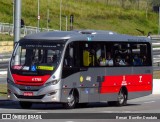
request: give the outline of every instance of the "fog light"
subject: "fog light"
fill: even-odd
[[[52,97],[53,102],[54,101],[58,99],[56,97]]]
[[[56,89],[55,91],[51,91],[53,92],[47,94],[47,96],[49,96],[53,95],[57,93]]]
[[[10,99],[12,97],[9,95],[7,95],[8,99]]]

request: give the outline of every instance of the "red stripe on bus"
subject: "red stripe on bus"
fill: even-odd
[[[15,84],[21,85],[32,86],[41,86],[42,85],[49,79],[50,75],[38,76],[23,76],[15,74],[12,74],[12,76],[14,80]]]
[[[119,92],[121,87],[123,86],[127,86],[126,87],[129,93],[130,92],[147,91],[151,91],[152,89],[152,75],[150,74],[141,74],[137,75],[129,75],[113,76],[106,76],[105,75],[104,80],[101,84],[100,89],[100,93],[116,93],[114,92],[118,93]]]

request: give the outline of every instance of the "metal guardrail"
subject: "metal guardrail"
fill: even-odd
[[[154,35],[156,36],[151,36],[151,38],[153,49],[153,62],[154,70],[160,70],[160,36]]]
[[[35,33],[43,31],[55,31],[53,29],[41,28],[38,29],[37,27],[29,26],[23,26],[25,27],[21,28],[21,37],[22,37],[26,35]],[[0,33],[5,33],[11,35],[13,35],[14,29],[14,28],[13,24],[7,23],[1,23],[0,21]]]

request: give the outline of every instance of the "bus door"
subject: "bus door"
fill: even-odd
[[[73,42],[69,44],[68,44],[67,48],[66,48],[63,62],[62,75],[62,99],[61,97],[62,102],[65,102],[66,98],[71,93],[72,89],[78,89],[79,87],[79,80],[80,74],[79,61],[78,57],[79,59],[79,46],[78,42]]]

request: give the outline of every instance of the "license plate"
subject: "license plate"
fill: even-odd
[[[33,92],[24,92],[23,95],[26,96],[33,96]]]

